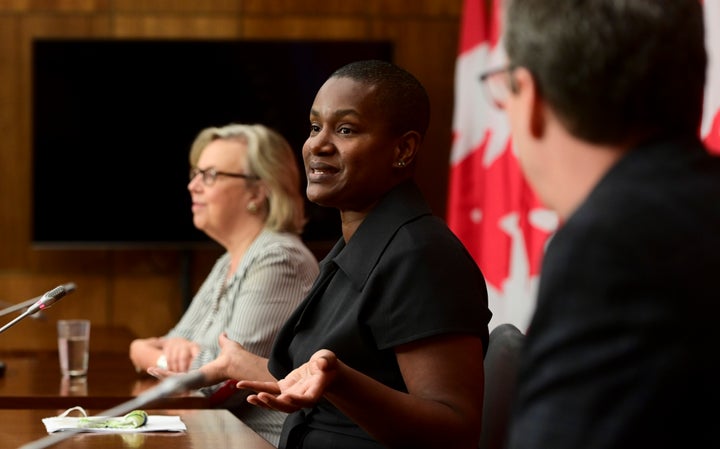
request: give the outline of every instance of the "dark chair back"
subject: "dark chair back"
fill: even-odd
[[[494,328],[490,334],[488,348],[484,361],[485,381],[482,427],[481,435],[478,446],[479,449],[504,449],[510,412],[515,392],[515,386],[520,355],[525,336],[517,327],[509,323],[504,323]]]

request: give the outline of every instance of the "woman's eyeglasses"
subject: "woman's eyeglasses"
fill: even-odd
[[[196,167],[192,167],[189,173],[189,180],[192,181],[196,176],[201,175],[203,184],[207,186],[212,186],[215,182],[218,176],[223,176],[241,178],[248,180],[258,180],[259,176],[240,173],[234,173],[219,171],[214,168],[201,169]]]

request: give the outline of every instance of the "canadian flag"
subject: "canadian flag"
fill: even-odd
[[[500,0],[465,0],[460,30],[459,55],[456,63],[455,80],[455,98],[447,212],[447,223],[472,254],[485,276],[489,295],[489,306],[493,313],[490,327],[509,321],[525,331],[532,313],[541,259],[546,239],[557,226],[557,216],[542,207],[522,176],[516,157],[511,146],[508,123],[503,111],[497,109],[486,95],[478,76],[485,71],[503,65],[504,55],[500,42]]]
[[[479,77],[484,71],[501,66],[505,59],[500,39],[501,0],[464,0],[455,78],[455,97],[447,211],[447,223],[469,250],[485,275],[493,317],[490,328],[507,321],[526,331],[534,309],[541,261],[547,239],[558,227],[557,215],[542,207],[522,175],[510,139],[508,122],[504,112],[496,108],[483,90]],[[720,0],[704,2],[708,52],[710,63],[701,134],[707,145],[720,154]]]
[[[709,149],[713,152],[720,154],[720,0],[704,1],[704,11],[707,53],[709,58],[705,93],[703,118],[701,126],[701,135]]]

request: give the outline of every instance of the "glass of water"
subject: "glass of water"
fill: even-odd
[[[89,354],[90,320],[73,319],[71,320],[60,320],[57,322],[58,336],[58,347],[60,366],[63,377],[83,377],[87,375]]]

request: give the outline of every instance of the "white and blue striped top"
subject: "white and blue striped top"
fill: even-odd
[[[295,234],[276,232],[264,229],[247,250],[234,274],[225,282],[231,259],[229,253],[223,254],[217,261],[177,325],[167,333],[166,337],[182,337],[197,343],[202,347],[201,352],[193,361],[191,369],[196,368],[214,359],[220,352],[218,337],[225,330],[229,338],[241,344],[246,350],[263,357],[268,357],[277,332],[296,307],[304,298],[318,274],[318,263],[313,254]],[[243,421],[276,446],[285,414],[243,404],[249,409],[242,412]],[[204,392],[208,395],[213,389],[209,389]]]

